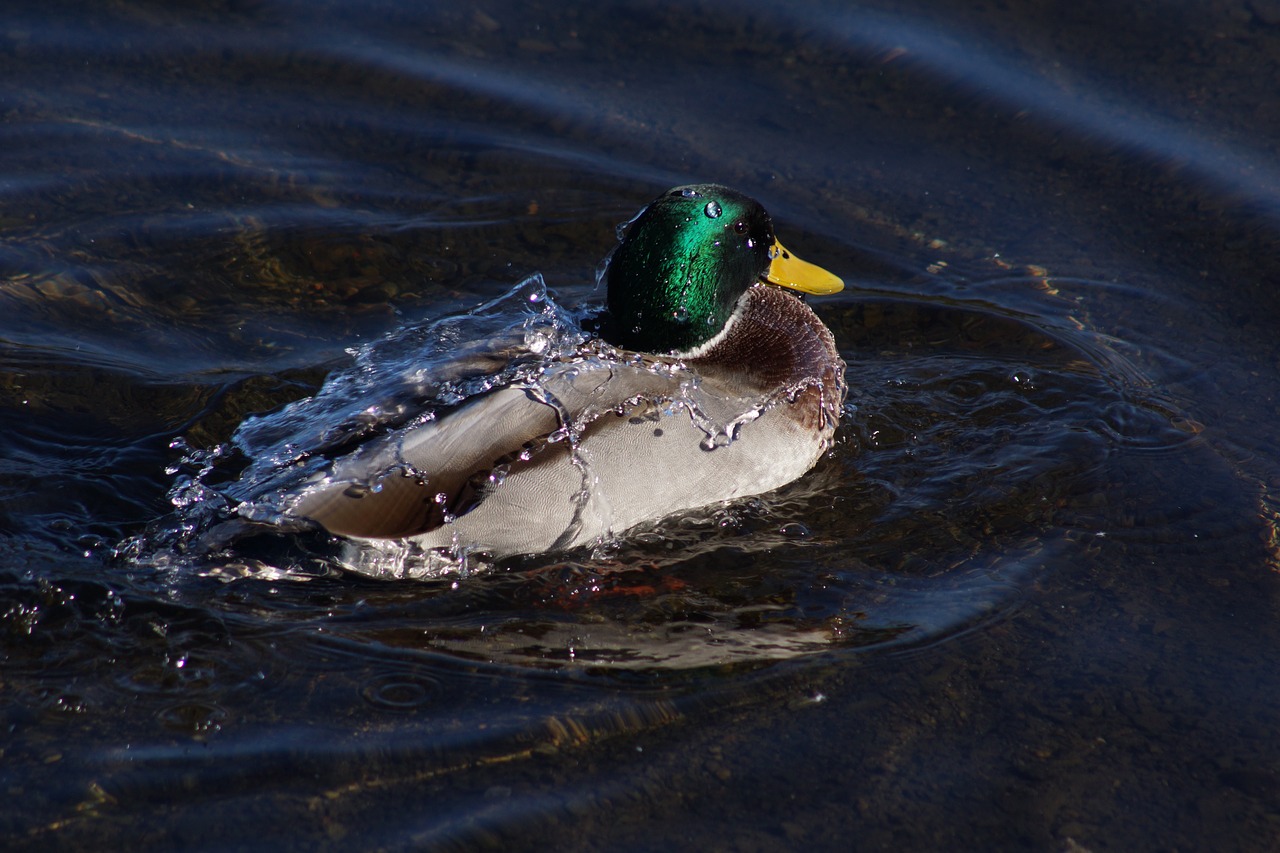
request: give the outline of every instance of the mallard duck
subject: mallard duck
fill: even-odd
[[[337,460],[283,504],[285,517],[318,525],[332,534],[375,543],[397,540],[417,550],[448,549],[455,553],[483,552],[495,558],[565,549],[601,542],[646,521],[779,488],[807,473],[830,445],[845,393],[844,368],[829,330],[800,298],[781,287],[821,295],[840,291],[844,283],[831,273],[797,258],[777,242],[770,217],[757,201],[723,186],[704,184],[673,188],[652,202],[630,224],[607,264],[607,303],[598,338],[588,341],[574,356],[547,365],[533,379],[482,394],[433,421],[384,439],[391,446]]]

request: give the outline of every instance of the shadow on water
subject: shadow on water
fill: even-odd
[[[94,6],[56,1],[16,10],[0,32],[0,640],[0,775],[7,795],[0,830],[16,847],[769,848],[1031,849],[1274,848],[1280,811],[1275,672],[1277,422],[1275,80],[1280,20],[1271,3],[1221,1],[1170,8],[864,4],[563,5],[231,2]],[[762,198],[788,245],[846,277],[850,293],[814,302],[849,365],[850,394],[835,447],[809,476],[771,495],[685,515],[594,550],[474,565],[414,582],[375,580],[340,571],[337,544],[311,532],[258,537],[201,556],[185,552],[243,476],[267,478],[300,426],[323,433],[369,403],[417,406],[434,393],[396,383],[408,370],[447,363],[438,322],[490,302],[499,328],[525,320],[500,297],[538,270],[571,333],[618,224],[662,188],[695,179],[728,182]],[[319,393],[327,380],[349,396],[300,425],[285,406]]]

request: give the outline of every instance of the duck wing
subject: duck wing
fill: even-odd
[[[372,539],[398,539],[418,536],[441,527],[447,520],[465,515],[485,500],[511,468],[523,470],[567,461],[567,447],[606,413],[619,415],[638,406],[655,408],[688,393],[693,374],[670,365],[646,363],[619,363],[593,357],[578,362],[554,364],[535,380],[486,393],[439,418],[363,444],[302,485],[284,504],[284,515],[314,522],[333,534]]]
[[[448,516],[457,515],[476,499],[476,483],[509,456],[516,456],[558,428],[557,411],[532,399],[525,387],[509,387],[486,394],[438,419],[374,441],[335,461],[327,472],[304,485],[287,505],[286,515],[309,519],[334,534],[367,538],[405,539],[438,528]]]

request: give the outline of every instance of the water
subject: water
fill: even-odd
[[[1271,3],[1085,5],[772,4],[294,4],[19,4],[0,25],[0,305],[0,779],[0,828],[13,848],[98,847],[745,849],[1273,849],[1280,839],[1276,648],[1276,281],[1279,115],[1272,90],[1280,31]],[[809,476],[772,495],[685,515],[597,550],[467,565],[420,580],[375,580],[341,570],[341,549],[319,534],[266,535],[197,550],[221,503],[273,486],[276,466],[303,447],[334,447],[400,427],[519,372],[578,336],[616,229],[661,189],[702,179],[733,185],[765,202],[787,247],[845,277],[847,293],[813,301],[849,365],[850,394],[835,445]],[[529,332],[543,349],[517,362],[454,360],[458,337]],[[536,272],[550,289],[525,309],[503,295]]]

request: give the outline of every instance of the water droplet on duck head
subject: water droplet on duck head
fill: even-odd
[[[713,219],[718,218],[722,212],[721,206],[715,201],[709,201],[704,208],[704,212],[707,217]]]
[[[680,189],[680,194],[685,198],[700,198],[701,196],[696,190],[690,187],[685,187]]]

